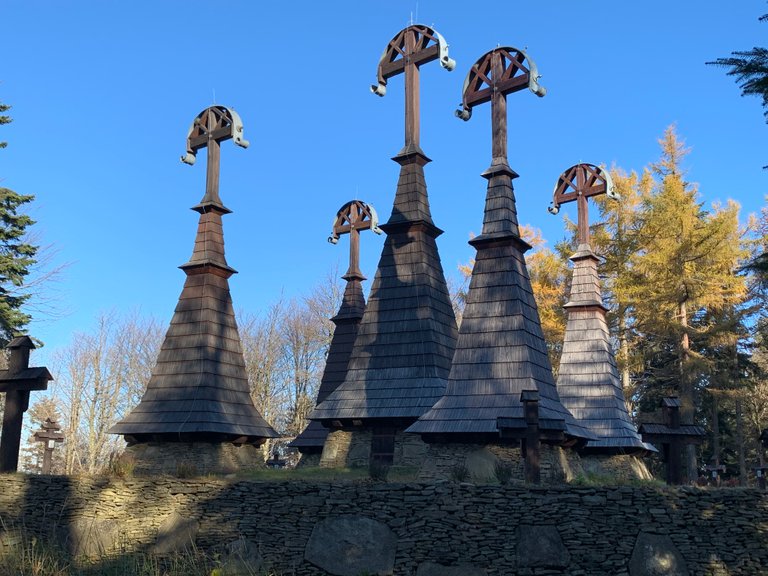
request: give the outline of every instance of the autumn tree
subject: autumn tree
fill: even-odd
[[[653,383],[655,394],[644,395],[648,401],[656,395],[676,391],[680,396],[684,421],[692,422],[697,404],[697,387],[706,371],[706,364],[690,343],[692,338],[714,333],[718,327],[702,322],[707,313],[738,303],[745,295],[745,280],[734,273],[745,254],[741,242],[738,220],[738,205],[730,201],[726,206],[715,206],[711,213],[703,209],[696,187],[685,181],[681,163],[688,151],[670,126],[660,141],[662,152],[661,160],[651,167],[656,182],[651,193],[643,197],[637,236],[640,249],[633,266],[633,284],[626,287],[638,328],[643,334],[646,351],[644,377],[646,384]],[[693,452],[689,456],[689,477],[695,477],[695,460]]]

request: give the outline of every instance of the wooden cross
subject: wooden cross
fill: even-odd
[[[371,229],[375,234],[381,234],[382,230],[378,226],[378,218],[375,209],[370,205],[358,200],[353,200],[343,205],[338,211],[333,224],[332,235],[327,239],[331,244],[336,244],[341,234],[350,234],[350,246],[349,267],[343,278],[347,280],[366,280],[359,268],[359,235],[360,231]]]
[[[60,430],[60,426],[57,421],[47,418],[42,425],[42,428],[34,433],[33,437],[35,441],[42,442],[44,446],[44,455],[42,469],[42,474],[49,474],[52,466],[52,455],[56,443],[60,443],[64,441],[64,435]]]
[[[35,348],[33,341],[26,335],[12,340],[7,346],[10,351],[7,369],[0,371],[0,392],[5,392],[5,403],[0,441],[0,472],[15,472],[18,467],[18,461],[24,412],[29,408],[29,398],[31,390],[47,390],[48,382],[54,379],[46,367],[29,368],[29,361],[30,351]]]
[[[588,198],[603,194],[607,194],[610,199],[618,200],[619,196],[614,189],[610,174],[606,170],[591,164],[581,163],[571,167],[561,174],[555,187],[553,200],[548,210],[552,214],[557,214],[561,204],[576,201],[577,205],[578,223],[577,228],[579,245],[590,243],[589,221],[588,214]]]
[[[213,203],[223,208],[219,195],[220,153],[220,142],[231,139],[240,147],[247,148],[250,143],[243,138],[243,125],[239,116],[233,109],[222,106],[212,106],[202,111],[194,120],[188,134],[187,143],[187,153],[181,157],[182,162],[191,165],[195,164],[196,154],[200,148],[207,147],[207,170],[205,195],[200,205]]]
[[[546,94],[546,89],[538,84],[539,75],[535,63],[521,50],[511,47],[499,47],[484,54],[471,68],[464,82],[462,102],[462,108],[456,111],[456,116],[466,121],[471,118],[473,107],[490,101],[492,113],[492,164],[507,164],[507,115],[506,96],[527,87],[537,96],[542,97]]]
[[[682,484],[683,480],[682,454],[684,444],[701,444],[706,433],[702,427],[694,425],[683,425],[680,421],[680,400],[675,395],[663,399],[661,404],[664,422],[660,424],[654,423],[644,423],[639,426],[639,430],[644,442],[649,442],[663,447],[663,458],[666,464],[666,480],[668,484]]]
[[[405,73],[405,145],[406,149],[412,146],[419,148],[420,134],[419,109],[419,67],[423,64],[439,59],[441,66],[449,71],[455,69],[455,61],[448,57],[448,46],[442,36],[431,28],[423,25],[411,25],[399,32],[388,44],[380,60],[378,67],[378,85],[371,85],[371,91],[378,96],[385,96],[388,79],[401,73]]]

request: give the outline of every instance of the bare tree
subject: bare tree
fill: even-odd
[[[69,346],[55,357],[55,390],[62,399],[66,425],[65,468],[67,473],[81,472],[94,473],[104,466],[110,454],[122,448],[121,439],[107,433],[108,429],[120,419],[138,402],[147,384],[161,341],[161,333],[156,322],[142,318],[135,314],[120,318],[113,313],[99,316],[94,332],[76,334]]]

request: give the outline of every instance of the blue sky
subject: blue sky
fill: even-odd
[[[177,268],[191,253],[198,215],[188,209],[202,198],[205,179],[204,154],[193,168],[179,162],[190,122],[212,102],[232,107],[242,116],[250,146],[246,151],[226,142],[222,149],[221,198],[234,213],[224,218],[228,261],[239,273],[230,280],[235,307],[257,313],[279,298],[301,295],[337,264],[343,273],[348,253],[345,240],[335,247],[326,242],[336,209],[355,197],[373,204],[384,222],[389,217],[399,169],[390,159],[403,145],[403,77],[391,79],[384,99],[368,92],[387,41],[412,20],[432,26],[446,38],[457,67],[450,74],[434,63],[422,68],[422,148],[433,161],[425,169],[434,221],[445,233],[437,241],[447,275],[473,255],[468,236],[480,230],[486,182],[479,175],[490,163],[490,106],[478,107],[467,124],[454,118],[465,74],[476,59],[499,44],[523,48],[536,63],[548,93],[541,99],[524,90],[509,97],[509,163],[521,176],[515,182],[520,222],[540,228],[551,246],[564,236],[562,214],[575,215],[569,205],[555,218],[546,211],[557,176],[577,161],[639,170],[659,156],[658,139],[672,122],[693,151],[687,159],[688,179],[698,183],[705,203],[737,199],[745,216],[762,208],[768,188],[768,132],[758,98],[743,98],[724,70],[703,64],[736,50],[768,45],[768,24],[756,20],[768,7],[763,0],[730,2],[611,1],[459,2],[440,0],[310,2],[218,1],[76,1],[4,0],[0,101],[11,105],[14,122],[0,131],[9,146],[0,153],[0,185],[37,196],[32,212],[43,243],[55,245],[57,262],[70,264],[61,281],[52,287],[68,314],[55,319],[39,318],[29,332],[47,343],[42,358],[67,342],[72,332],[89,330],[99,312],[140,310],[168,323],[185,277]],[[372,280],[384,237],[364,235],[361,268]]]

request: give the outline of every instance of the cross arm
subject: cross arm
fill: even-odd
[[[417,66],[439,59],[441,66],[449,71],[455,69],[455,61],[448,56],[448,44],[442,36],[430,27],[422,25],[412,25],[397,33],[388,44],[380,59],[377,72],[378,83],[371,86],[371,91],[378,96],[385,96],[388,79],[405,71],[407,65],[411,64]],[[411,52],[409,52],[407,37],[410,35],[415,38],[413,47]]]
[[[481,56],[471,68],[465,79],[462,92],[462,107],[456,111],[456,116],[465,121],[470,120],[473,107],[490,101],[494,93],[505,95],[527,88],[541,98],[546,94],[546,89],[538,83],[540,77],[536,65],[524,51],[513,47],[506,46],[494,49]],[[493,61],[496,57],[501,58],[502,68],[502,73],[499,78],[492,75]]]
[[[230,108],[216,105],[205,109],[195,118],[189,130],[187,140],[187,153],[181,157],[181,161],[191,165],[195,163],[196,154],[199,149],[207,146],[212,141],[218,142],[233,139],[236,145],[245,148],[249,147],[249,142],[243,138],[243,123],[237,112]]]
[[[580,197],[588,198],[602,194],[606,194],[611,199],[618,200],[619,196],[616,191],[609,172],[602,168],[592,164],[582,163],[570,167],[560,175],[553,191],[553,199],[548,210],[551,214],[557,214],[561,204],[576,201]]]

